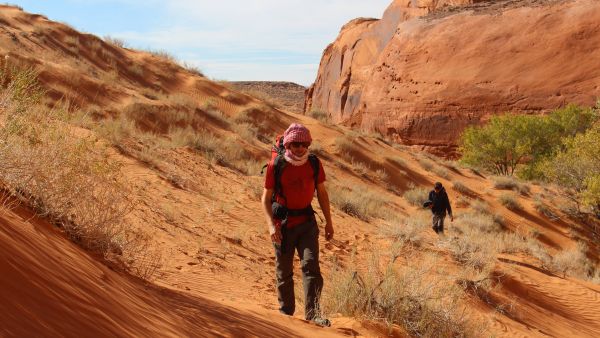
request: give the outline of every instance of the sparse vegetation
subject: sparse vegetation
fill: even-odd
[[[442,178],[447,179],[449,178],[449,172],[445,167],[439,166],[434,166],[432,170],[436,175]]]
[[[413,185],[413,187],[406,191],[403,195],[404,199],[412,205],[415,206],[421,206],[427,199],[428,201],[429,193],[425,188],[419,187],[414,187]]]
[[[517,115],[510,114],[492,117],[487,125],[480,127],[469,127],[462,133],[460,149],[463,155],[462,162],[468,164],[482,167],[492,171],[499,175],[513,175],[519,166],[524,167],[520,173],[523,177],[530,178],[545,176],[539,166],[560,147],[562,139],[574,136],[589,129],[599,117],[592,108],[582,108],[574,105],[570,105],[562,109],[559,109],[547,116]]]
[[[342,186],[335,184],[333,184],[328,187],[330,194],[331,203],[347,214],[358,218],[365,221],[368,221],[372,218],[380,218],[384,216],[386,212],[384,208],[387,203],[380,194],[378,194],[361,185],[356,185],[352,188]]]
[[[29,205],[42,217],[48,218],[64,229],[71,239],[88,249],[102,254],[106,257],[120,257],[125,262],[129,262],[131,257],[138,258],[137,263],[145,262],[141,265],[132,266],[132,270],[148,278],[155,269],[159,259],[156,255],[151,258],[146,250],[149,239],[129,226],[124,218],[132,209],[135,202],[130,191],[120,177],[120,164],[110,160],[104,148],[98,146],[93,138],[77,137],[61,119],[66,114],[40,106],[32,99],[41,97],[34,78],[29,71],[12,70],[11,74],[3,74],[11,79],[8,85],[1,90],[7,108],[4,113],[6,123],[0,131],[0,177],[6,189]]]
[[[492,176],[491,178],[494,184],[494,188],[504,190],[512,190],[521,194],[526,195],[530,194],[530,188],[527,184],[517,181],[514,177],[498,176]]]
[[[514,194],[508,193],[503,193],[498,197],[499,202],[507,208],[514,211],[515,210],[521,210],[522,208],[521,204],[518,202],[518,198]]]
[[[331,312],[341,313],[363,319],[383,321],[389,325],[395,324],[402,326],[410,335],[422,337],[443,337],[474,336],[478,334],[473,325],[468,322],[459,304],[462,292],[453,280],[435,272],[436,263],[434,258],[418,259],[419,264],[408,263],[400,270],[393,265],[397,257],[393,256],[386,265],[381,266],[379,257],[373,257],[366,270],[362,272],[352,266],[345,268],[338,267],[333,270],[331,287],[324,298],[324,308]]]
[[[429,227],[431,219],[431,214],[427,211],[421,211],[412,216],[390,221],[381,228],[381,233],[383,236],[392,238],[396,242],[400,243],[403,245],[409,244],[415,246],[419,246],[423,238],[421,232]]]
[[[431,161],[427,159],[419,158],[418,161],[419,165],[425,170],[428,171],[432,171],[432,170],[434,167],[434,163]]]
[[[456,181],[454,182],[453,183],[453,189],[458,192],[462,194],[471,194],[472,192],[465,184],[460,181]]]
[[[123,39],[115,38],[110,36],[106,36],[103,38],[106,43],[107,43],[120,48],[126,48],[126,43]]]
[[[312,110],[307,114],[312,117],[324,123],[329,123],[330,121],[330,116],[327,112],[320,110]]]

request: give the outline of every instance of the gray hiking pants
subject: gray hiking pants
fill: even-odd
[[[320,272],[319,261],[319,251],[318,238],[319,230],[315,220],[298,225],[290,229],[286,229],[285,242],[281,244],[286,246],[282,253],[281,246],[275,244],[277,288],[278,299],[280,307],[280,312],[289,315],[293,315],[295,310],[295,304],[293,274],[293,262],[295,250],[297,250],[301,263],[301,267],[303,280],[305,311],[305,319],[310,320],[320,315],[318,307],[319,298],[323,285],[323,279]]]
[[[432,229],[437,233],[443,233],[444,231],[444,220],[447,214],[443,213],[443,214],[434,213],[432,217]]]

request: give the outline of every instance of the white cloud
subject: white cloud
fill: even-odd
[[[305,0],[243,0],[201,1],[169,0],[161,3],[156,10],[163,10],[164,22],[160,28],[118,33],[114,34],[140,47],[169,50],[188,62],[196,63],[208,74],[219,74],[228,79],[239,79],[238,75],[243,74],[253,79],[274,80],[284,75],[295,77],[286,79],[306,85],[314,81],[319,60],[325,47],[336,38],[342,25],[356,17],[380,17],[391,0],[331,0],[327,1]],[[277,54],[277,65],[266,62],[251,62],[258,54],[268,58]],[[226,58],[228,62],[222,62],[221,58]],[[311,72],[303,76],[302,71]],[[198,63],[192,60],[206,60]]]

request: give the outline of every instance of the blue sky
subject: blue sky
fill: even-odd
[[[356,17],[380,17],[392,0],[168,0],[55,0],[49,1],[25,0],[10,2],[22,7],[29,12],[43,14],[51,20],[67,23],[76,29],[100,36],[109,36],[125,40],[129,46],[142,49],[165,50],[174,55],[180,60],[199,67],[208,77],[223,80],[264,80],[291,81],[307,86],[314,81],[322,52],[326,46],[336,38],[342,25]]]

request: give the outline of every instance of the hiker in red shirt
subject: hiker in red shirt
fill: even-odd
[[[305,318],[322,326],[330,326],[329,320],[322,318],[318,307],[319,299],[323,285],[323,281],[319,265],[319,249],[318,238],[319,230],[311,204],[316,188],[318,200],[326,220],[325,237],[328,241],[333,238],[334,232],[330,212],[329,198],[324,184],[325,174],[322,165],[315,155],[310,154],[308,149],[312,141],[309,130],[304,125],[293,123],[285,132],[283,138],[285,153],[276,157],[268,164],[262,201],[272,242],[275,248],[276,264],[277,290],[281,314],[293,315],[295,308],[295,302],[293,280],[293,265],[294,251],[297,250],[301,263],[305,301]]]

